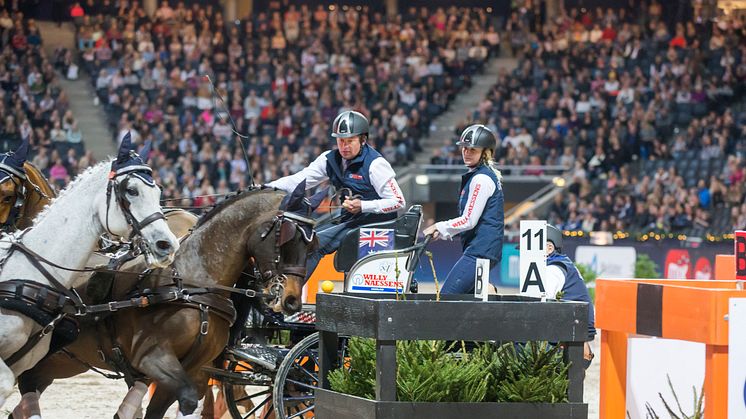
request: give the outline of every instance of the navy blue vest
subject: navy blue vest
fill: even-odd
[[[364,144],[358,156],[348,162],[347,168],[343,171],[342,157],[338,150],[331,151],[327,156],[326,173],[332,185],[338,190],[342,188],[349,188],[354,195],[360,195],[364,201],[381,199],[372,184],[370,178],[370,165],[376,158],[383,157],[374,149]],[[355,225],[360,225],[385,221],[396,218],[396,213],[381,214],[363,213],[353,214],[343,210],[341,222],[351,221]]]
[[[593,339],[596,336],[594,307],[587,289],[582,277],[573,262],[566,255],[555,252],[547,257],[547,265],[555,265],[560,267],[565,273],[565,282],[562,291],[564,294],[563,299],[571,301],[589,302],[589,319],[588,332],[589,338]]]
[[[504,228],[504,197],[501,184],[493,170],[485,165],[481,165],[473,171],[467,173],[462,176],[461,189],[459,201],[459,213],[463,214],[470,197],[467,196],[473,176],[477,174],[484,174],[490,177],[496,186],[496,190],[488,200],[481,216],[477,224],[473,229],[465,231],[459,234],[462,242],[464,254],[468,254],[480,258],[488,259],[493,262],[500,262],[502,255]]]

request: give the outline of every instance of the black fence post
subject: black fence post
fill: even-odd
[[[585,371],[583,367],[583,360],[584,342],[565,342],[565,348],[563,356],[565,363],[571,362],[568,374],[569,383],[568,390],[568,400],[571,402],[583,403],[583,383],[585,375]]]
[[[397,397],[396,392],[397,387],[396,384],[397,368],[396,357],[396,341],[392,340],[376,340],[376,371],[377,373],[375,391],[377,400],[386,401],[396,401]]]
[[[338,353],[338,334],[335,332],[325,331],[321,330],[319,334],[319,387],[326,389],[330,389],[330,385],[328,379],[328,373],[337,367]]]

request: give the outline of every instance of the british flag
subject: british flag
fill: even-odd
[[[394,229],[382,229],[360,228],[359,245],[359,258],[369,254],[384,250],[394,250]]]

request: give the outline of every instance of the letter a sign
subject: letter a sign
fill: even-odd
[[[520,273],[520,294],[535,297],[541,297],[545,296],[544,278],[546,277],[546,251],[547,229],[545,220],[522,220],[520,223],[520,253],[519,257]]]

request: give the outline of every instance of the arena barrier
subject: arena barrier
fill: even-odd
[[[628,374],[635,365],[628,365],[628,343],[630,338],[638,335],[703,343],[705,347],[704,384],[705,418],[728,418],[728,366],[729,341],[728,316],[730,298],[745,298],[744,281],[735,280],[734,257],[721,256],[719,269],[716,263],[716,280],[614,280],[598,279],[596,287],[596,325],[601,331],[600,398],[600,417],[606,419],[626,419]],[[669,393],[667,388],[660,388],[661,393]]]

